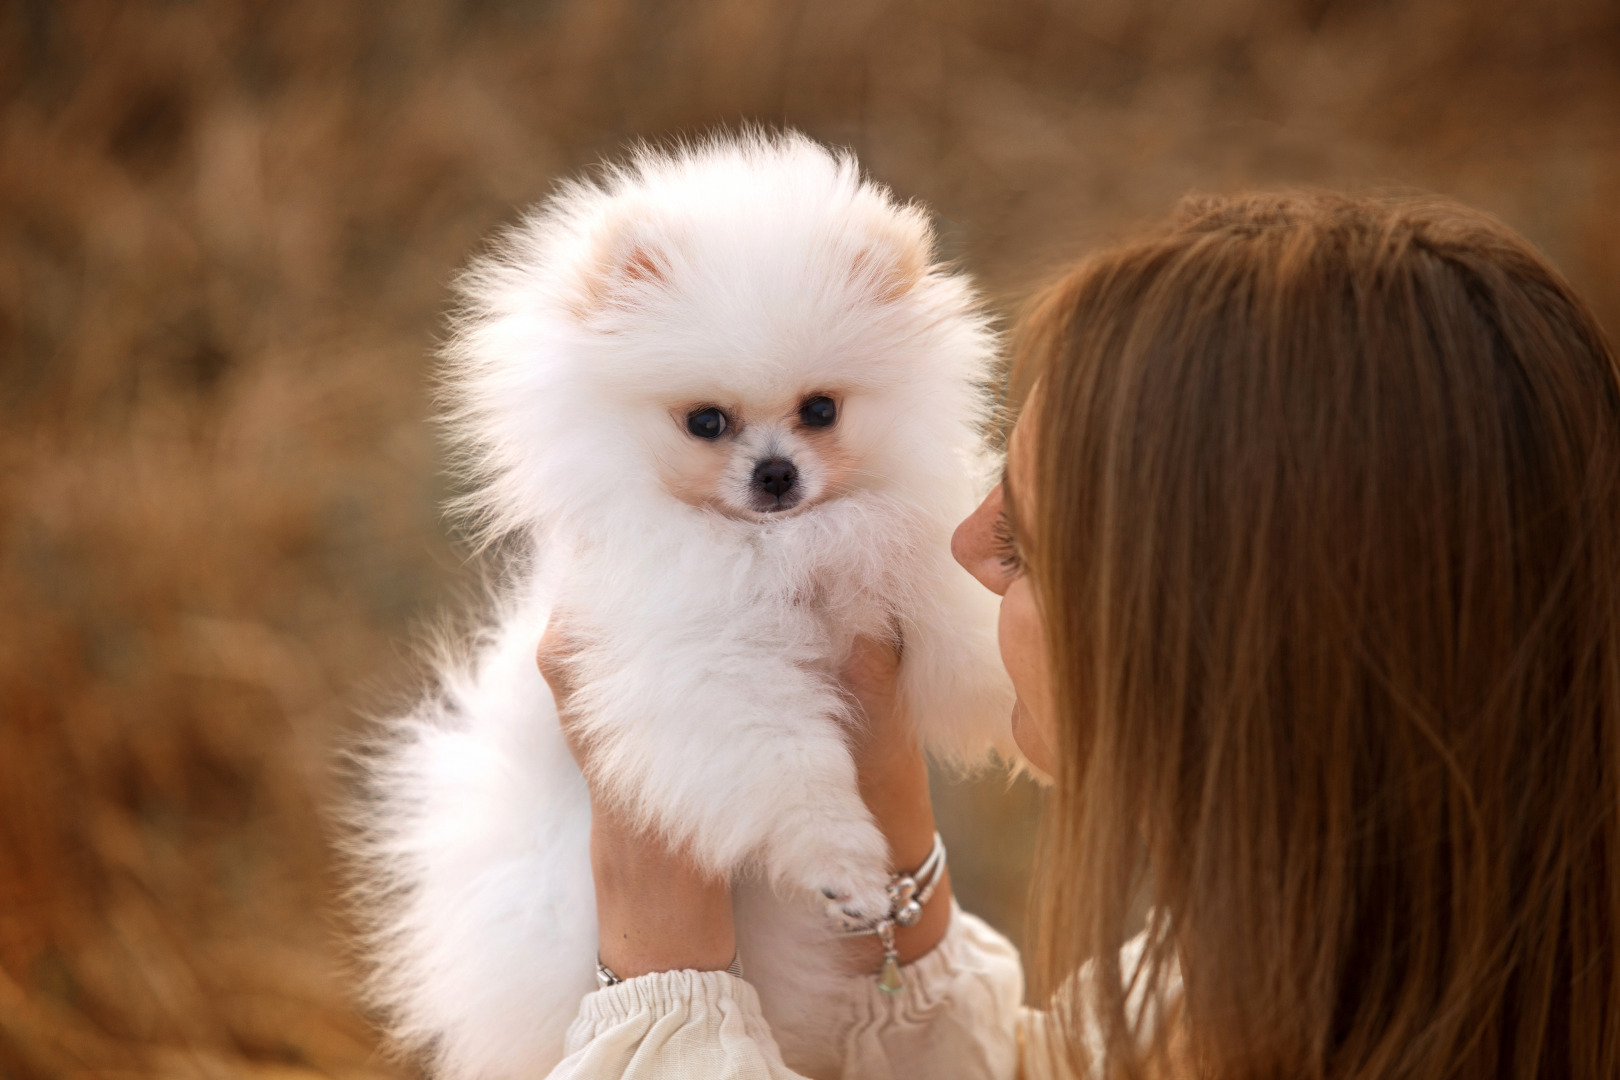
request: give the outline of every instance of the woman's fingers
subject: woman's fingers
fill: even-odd
[[[537,662],[540,672],[560,704],[572,689],[567,661],[575,651],[574,644],[564,628],[564,620],[555,613],[549,620],[537,650]]]
[[[557,613],[553,613],[537,649],[536,659],[540,673],[550,688],[555,702],[559,723],[570,750],[580,768],[590,775],[586,768],[587,748],[578,731],[571,705],[575,684],[571,661],[578,651],[578,641],[568,632],[566,620]]]
[[[866,715],[866,736],[888,724],[897,715],[898,688],[901,648],[897,631],[894,640],[870,637],[857,638],[841,672],[845,688],[861,706]]]
[[[892,695],[896,684],[901,654],[895,642],[873,637],[862,637],[855,640],[844,673],[848,688],[858,696],[869,695],[880,697]]]

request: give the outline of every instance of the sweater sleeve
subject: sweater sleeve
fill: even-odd
[[[874,977],[851,977],[845,984],[844,1077],[862,1080],[896,1080],[913,1077],[948,1077],[964,1080],[1013,1077],[1017,1072],[1023,977],[1019,954],[1009,941],[978,918],[953,907],[951,925],[939,946],[916,962],[901,969],[905,983],[897,995],[883,992]]]
[[[1013,1078],[1017,1071],[1023,973],[1017,952],[1008,941],[974,916],[953,909],[952,924],[938,948],[902,970],[905,985],[898,994],[883,993],[872,976],[852,976],[841,986],[843,1076],[852,1080],[897,1080],[904,1077],[948,1077],[965,1080]],[[637,977],[587,996],[567,1038],[567,1055],[551,1075],[552,1080],[801,1080],[784,1063],[749,983],[723,972],[676,971]]]
[[[566,1056],[551,1073],[551,1080],[787,1080],[799,1080],[785,1065],[761,1014],[758,999],[751,985],[727,973],[685,970],[651,974],[631,979],[586,996],[566,1038]]]

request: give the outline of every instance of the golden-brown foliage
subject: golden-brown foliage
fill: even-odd
[[[373,691],[402,681],[401,643],[462,575],[442,531],[426,374],[450,275],[494,225],[623,141],[748,120],[791,123],[856,149],[877,175],[938,209],[948,248],[1008,302],[1089,239],[1166,208],[1182,191],[1273,183],[1402,184],[1445,190],[1497,212],[1544,246],[1614,328],[1620,313],[1620,15],[1611,0],[1381,0],[892,0],[418,0],[401,4],[17,1],[0,12],[0,694],[0,1076],[383,1074],[343,975],[324,814],[336,787],[332,756]],[[943,808],[966,901],[1017,929],[1029,799],[1001,800],[996,787],[950,788]]]

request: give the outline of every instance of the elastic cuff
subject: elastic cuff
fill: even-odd
[[[653,973],[632,978],[587,995],[582,1002],[578,1022],[599,1030],[647,1013],[662,1015],[732,1002],[747,1013],[759,1014],[757,993],[749,983],[724,971],[699,971],[691,969]]]

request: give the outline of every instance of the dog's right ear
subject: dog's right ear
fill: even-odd
[[[589,269],[575,309],[581,320],[588,319],[610,308],[630,309],[650,291],[668,289],[671,283],[672,274],[666,239],[650,235],[650,230],[641,229],[630,223],[619,223],[602,241]]]
[[[894,302],[906,295],[926,274],[932,248],[932,233],[925,216],[914,208],[908,207],[895,212],[887,208],[867,224],[868,242],[850,259],[850,281],[879,302]]]

